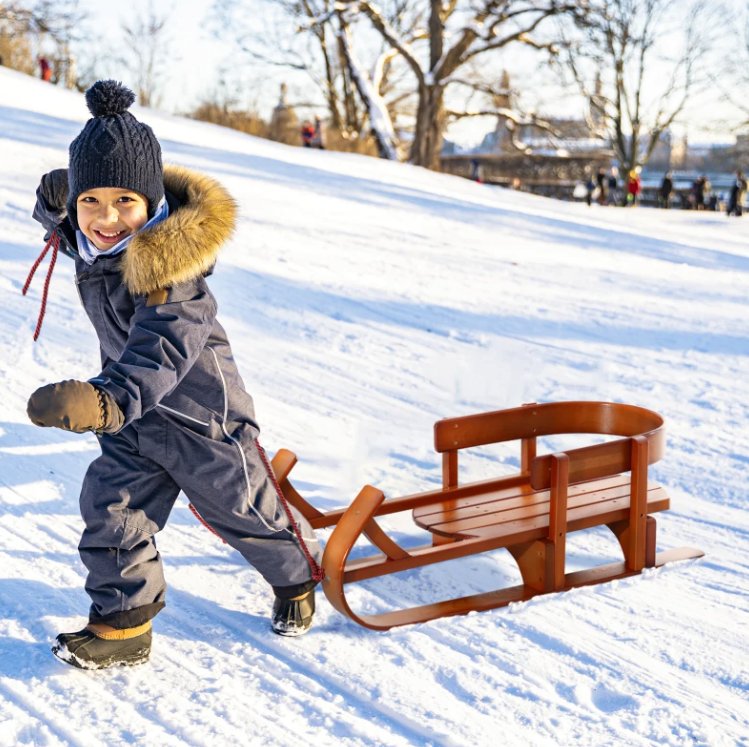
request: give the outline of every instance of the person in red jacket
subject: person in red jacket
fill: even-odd
[[[627,201],[629,206],[636,206],[639,202],[639,198],[642,188],[642,183],[637,170],[632,170],[629,175],[627,188],[628,194]]]
[[[47,59],[40,56],[38,60],[40,68],[40,76],[43,81],[47,82],[51,81],[52,74],[52,70]]]
[[[301,135],[304,147],[312,148],[312,143],[315,133],[314,127],[312,125],[309,121],[305,121],[301,128]]]

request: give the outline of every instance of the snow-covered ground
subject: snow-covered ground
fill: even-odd
[[[254,571],[195,522],[182,498],[159,540],[170,584],[167,609],[156,619],[153,661],[140,668],[87,673],[63,667],[48,652],[53,635],[83,624],[88,605],[78,553],[78,486],[98,448],[94,438],[34,428],[24,415],[28,395],[42,383],[97,374],[96,338],[77,300],[70,261],[59,258],[41,339],[32,343],[46,262],[25,300],[20,288],[41,246],[42,230],[29,218],[40,174],[67,164],[67,147],[87,117],[82,97],[0,68],[0,720],[0,746],[239,745],[710,745],[749,745],[749,524],[748,503],[749,222],[713,214],[589,208],[503,191],[375,159],[284,147],[197,122],[135,110],[154,127],[168,160],[206,171],[223,181],[241,203],[242,225],[210,281],[271,452],[284,445],[299,454],[295,484],[323,510],[347,504],[367,481],[396,496],[438,485],[440,461],[432,448],[431,423],[440,418],[538,401],[597,399],[630,402],[657,410],[669,419],[669,450],[652,472],[672,497],[672,511],[659,515],[659,550],[686,545],[703,548],[707,557],[613,584],[545,597],[506,609],[381,633],[361,629],[334,611],[319,593],[317,624],[305,639],[282,640],[267,629],[271,594]],[[371,613],[519,583],[519,575],[505,550],[367,582],[350,592],[355,607]],[[519,444],[481,449],[462,458],[461,479],[479,479],[517,470]],[[620,559],[615,539],[604,530],[573,534],[568,541],[572,569]],[[424,543],[408,515],[383,522],[404,543]],[[547,439],[554,450],[591,439]]]

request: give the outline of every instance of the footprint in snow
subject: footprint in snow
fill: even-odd
[[[634,709],[637,705],[637,701],[631,696],[620,693],[605,686],[600,684],[592,689],[585,685],[578,685],[575,689],[575,699],[579,705],[593,707],[604,713],[613,713],[621,710]]]

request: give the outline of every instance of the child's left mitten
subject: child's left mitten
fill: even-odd
[[[115,401],[109,394],[87,382],[68,380],[42,387],[32,394],[28,402],[27,411],[30,420],[36,425],[42,427],[54,427],[78,433],[93,431],[100,433],[116,433],[121,427],[125,417]]]

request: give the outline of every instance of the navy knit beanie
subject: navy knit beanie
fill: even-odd
[[[152,218],[164,194],[161,150],[158,140],[149,126],[140,122],[127,111],[136,98],[133,92],[113,79],[96,82],[85,94],[87,105],[93,116],[70,146],[68,175],[69,191],[67,210],[72,226],[78,229],[76,204],[80,194],[91,189],[109,187],[133,190],[142,194],[148,199],[148,216]]]

